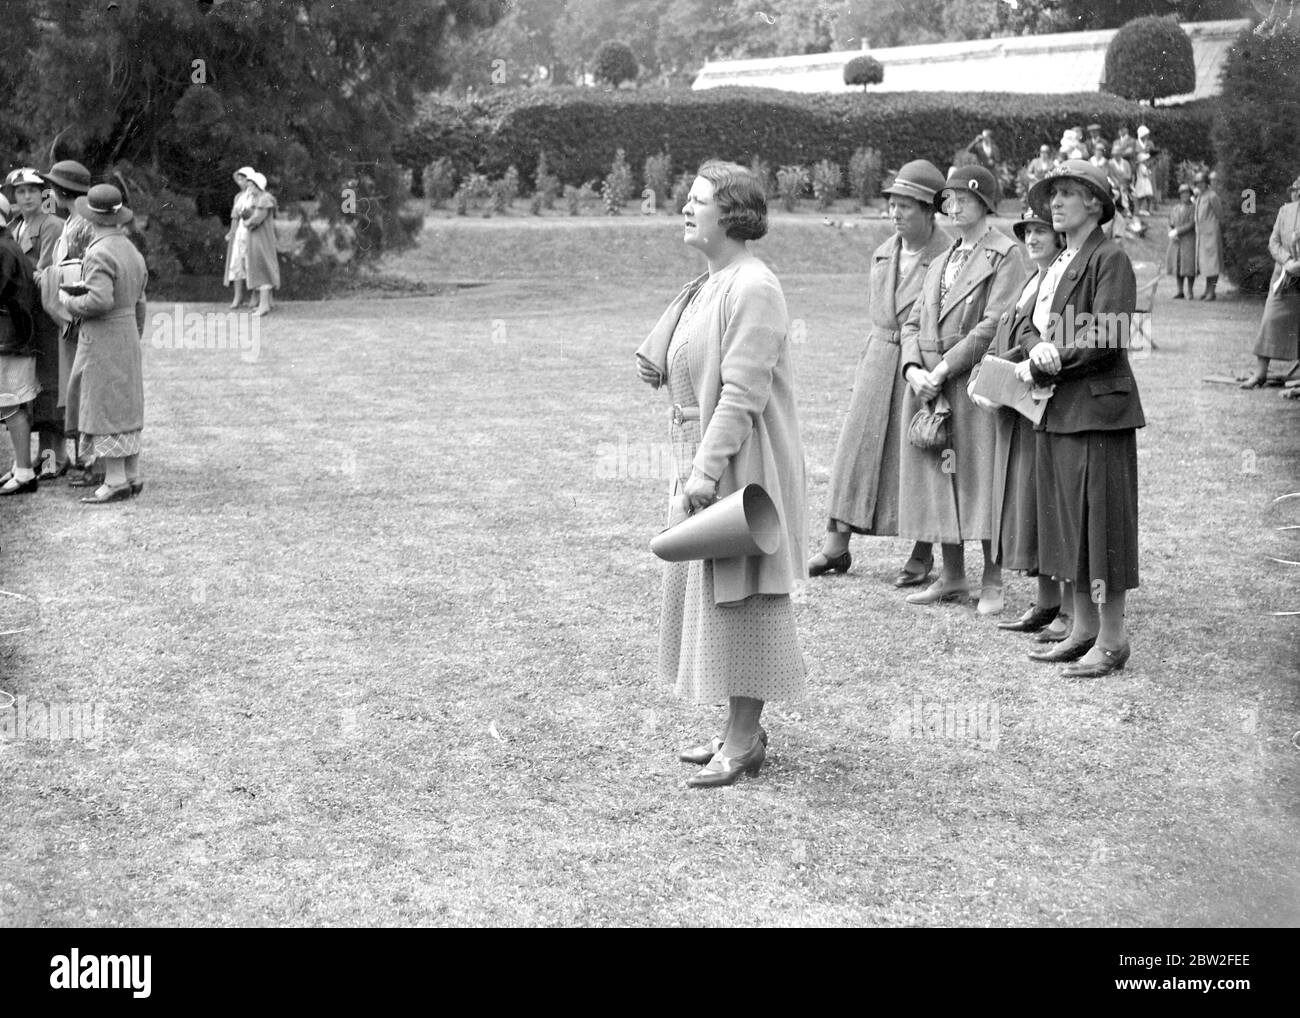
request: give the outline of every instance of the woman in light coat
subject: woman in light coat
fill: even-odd
[[[1269,359],[1292,360],[1300,359],[1300,177],[1296,177],[1290,188],[1291,201],[1279,209],[1269,240],[1269,250],[1275,263],[1254,351],[1257,361],[1257,370],[1240,387],[1249,389],[1263,386],[1267,379]]]
[[[751,171],[735,164],[710,161],[701,166],[684,209],[684,242],[704,254],[710,270],[679,293],[637,352],[638,376],[653,387],[667,386],[673,405],[671,433],[675,474],[670,493],[669,525],[754,482],[769,493],[783,522],[778,547],[769,555],[665,564],[660,649],[660,677],[675,684],[678,694],[700,705],[728,702],[728,718],[722,733],[700,747],[681,753],[681,761],[705,766],[686,783],[694,788],[726,785],[758,771],[765,758],[766,737],[759,722],[766,701],[803,697],[806,670],[798,642],[790,593],[805,575],[802,548],[806,536],[804,459],[795,404],[786,304],[777,278],[747,247],[767,231],[763,184]]]
[[[907,596],[908,603],[926,605],[968,596],[962,541],[981,540],[985,557],[978,611],[983,615],[1001,612],[1003,604],[1000,569],[993,557],[991,479],[995,427],[991,416],[975,406],[966,391],[969,372],[986,352],[1002,312],[1011,306],[1029,274],[1023,253],[1015,242],[991,227],[986,218],[997,210],[998,184],[982,167],[965,167],[947,180],[942,196],[959,236],[947,254],[932,263],[902,334],[901,376],[909,383],[902,417],[909,422],[922,407],[940,408],[936,401],[951,407],[949,447],[939,450],[918,448],[901,435],[899,536],[942,546],[942,574],[927,589]]]
[[[1196,262],[1199,273],[1206,277],[1206,288],[1201,300],[1216,301],[1216,287],[1221,268],[1222,242],[1221,228],[1222,204],[1211,183],[1210,177],[1201,172],[1195,179],[1194,223],[1196,243]]]
[[[144,411],[142,358],[140,340],[144,327],[147,272],[145,261],[122,228],[134,215],[123,203],[121,193],[110,184],[97,185],[76,202],[76,212],[91,224],[95,233],[83,259],[83,284],[62,288],[60,300],[70,314],[82,318],[81,333],[68,385],[67,428],[80,433],[84,452],[104,462],[105,482],[81,502],[95,504],[121,501],[141,492],[143,485],[138,469]]]
[[[904,164],[895,181],[881,193],[886,194],[896,234],[880,245],[873,254],[868,285],[869,333],[855,375],[850,403],[840,434],[831,470],[828,531],[822,549],[808,562],[809,575],[847,571],[851,565],[850,534],[894,536],[898,534],[898,456],[900,439],[909,421],[902,416],[906,386],[899,373],[900,336],[931,262],[946,252],[951,238],[935,225],[936,195],[945,183],[940,171],[924,159]],[[933,560],[932,546],[920,541],[894,580],[896,587],[920,585],[928,579]]]
[[[255,316],[263,316],[271,312],[271,290],[280,286],[280,277],[274,227],[275,199],[266,189],[266,177],[250,167],[243,167],[233,175],[241,189],[232,208],[231,224],[227,236],[228,245],[225,272],[226,285],[234,285],[234,297],[230,306],[236,310],[241,304],[247,287],[251,307],[256,302]]]

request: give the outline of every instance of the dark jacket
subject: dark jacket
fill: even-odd
[[[12,236],[7,231],[0,231],[0,355],[15,356],[35,356],[38,352],[34,331],[33,313],[39,298],[34,282],[32,266]]]
[[[1146,424],[1127,352],[1132,317],[1136,304],[1136,281],[1131,261],[1118,245],[1106,238],[1100,226],[1086,240],[1059,283],[1051,304],[1055,325],[1041,341],[1055,341],[1061,349],[1062,370],[1056,375],[1043,374],[1036,366],[1031,370],[1036,384],[1057,386],[1038,429],[1054,433],[1134,429]],[[1021,324],[1018,340],[1031,346],[1035,344],[1025,330],[1032,332],[1032,321]]]

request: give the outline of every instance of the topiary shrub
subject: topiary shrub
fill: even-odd
[[[1128,99],[1154,101],[1159,98],[1190,93],[1196,86],[1195,62],[1191,40],[1173,18],[1145,17],[1132,20],[1117,30],[1106,51],[1101,90]]]
[[[644,186],[651,194],[655,207],[663,206],[670,197],[672,162],[671,156],[665,151],[646,158],[643,173]]]
[[[562,189],[559,179],[550,172],[545,151],[540,153],[534,177],[534,205],[537,213],[542,207],[549,209],[553,208],[555,198],[561,193]]]
[[[1212,130],[1219,191],[1223,199],[1224,274],[1244,292],[1265,292],[1274,266],[1267,244],[1279,207],[1288,201],[1288,187],[1300,170],[1300,141],[1296,113],[1300,106],[1300,35],[1288,31],[1262,37],[1245,31],[1233,45],[1225,62],[1222,79],[1223,99]]]
[[[879,152],[869,146],[856,149],[849,162],[848,187],[860,205],[864,206],[872,199],[878,196],[882,177],[882,160]]]
[[[596,80],[617,88],[622,82],[636,79],[639,69],[635,55],[627,44],[616,40],[603,42],[595,54],[593,73]]]
[[[843,71],[843,80],[846,85],[862,85],[865,92],[868,85],[882,83],[884,75],[884,66],[875,58],[869,55],[860,55],[849,60],[845,65]]]
[[[814,196],[820,209],[828,209],[840,195],[842,184],[842,172],[839,165],[828,160],[821,160],[812,167],[812,185]]]
[[[602,198],[607,214],[612,215],[618,214],[632,196],[634,188],[631,170],[625,158],[625,149],[619,148],[616,153],[610,171],[604,178],[601,189]]]
[[[780,168],[777,172],[777,188],[786,212],[792,212],[796,210],[798,198],[802,195],[809,185],[809,176],[807,171],[804,167],[796,165],[787,165]]]

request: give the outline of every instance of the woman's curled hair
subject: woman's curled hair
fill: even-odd
[[[714,200],[719,204],[721,211],[720,223],[729,238],[744,241],[761,239],[767,232],[767,205],[763,184],[754,172],[739,164],[710,159],[700,166],[696,174],[714,186]]]

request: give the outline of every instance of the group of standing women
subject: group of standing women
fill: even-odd
[[[754,482],[771,492],[783,522],[774,554],[665,565],[660,647],[660,675],[696,704],[729,703],[722,732],[679,756],[703,768],[686,782],[695,788],[727,785],[761,768],[769,740],[759,721],[766,700],[802,696],[805,672],[789,596],[802,576],[848,571],[850,535],[902,536],[915,544],[893,583],[921,587],[906,600],[926,606],[967,596],[962,542],[980,539],[985,557],[978,611],[989,615],[1003,610],[1002,568],[1038,576],[1037,602],[1002,628],[1034,634],[1047,648],[1029,653],[1034,660],[1064,664],[1067,677],[1099,677],[1123,668],[1131,652],[1123,618],[1127,591],[1138,586],[1136,432],[1145,422],[1124,346],[1137,295],[1132,264],[1101,228],[1116,215],[1108,179],[1084,160],[1069,160],[1049,172],[1029,193],[1033,213],[1015,225],[1037,271],[1018,245],[991,227],[1000,195],[996,181],[984,167],[961,167],[947,180],[932,163],[908,162],[886,190],[895,234],[875,251],[870,265],[868,335],[833,463],[826,543],[805,567],[798,552],[804,536],[804,464],[794,403],[786,309],[778,281],[747,247],[767,230],[762,183],[739,165],[713,162],[702,166],[683,211],[685,243],[704,253],[710,270],[683,289],[636,354],[640,379],[671,394],[674,468],[669,525]],[[975,379],[989,351],[1016,363],[1015,373],[1048,403],[1038,424],[975,393]],[[934,224],[941,206],[957,234],[951,238]],[[941,546],[941,574],[929,584],[935,543]]]
[[[232,175],[239,189],[232,208],[231,221],[226,237],[227,251],[224,278],[225,285],[233,285],[234,294],[230,309],[237,309],[243,306],[246,293],[254,317],[270,314],[272,290],[280,287],[280,276],[274,226],[276,203],[274,198],[267,190],[267,178],[252,167],[243,166]]]
[[[73,471],[68,484],[95,489],[80,502],[96,505],[125,500],[143,491],[139,460],[144,408],[141,347],[147,275],[144,259],[123,230],[133,216],[118,188],[110,184],[91,185],[91,174],[76,161],[61,161],[44,174],[26,167],[13,171],[6,181],[17,209],[0,197],[0,211],[9,229],[0,239],[0,410],[13,444],[14,464],[0,479],[0,497],[35,493],[41,481],[52,482]],[[32,464],[31,432],[39,433],[39,461]]]

